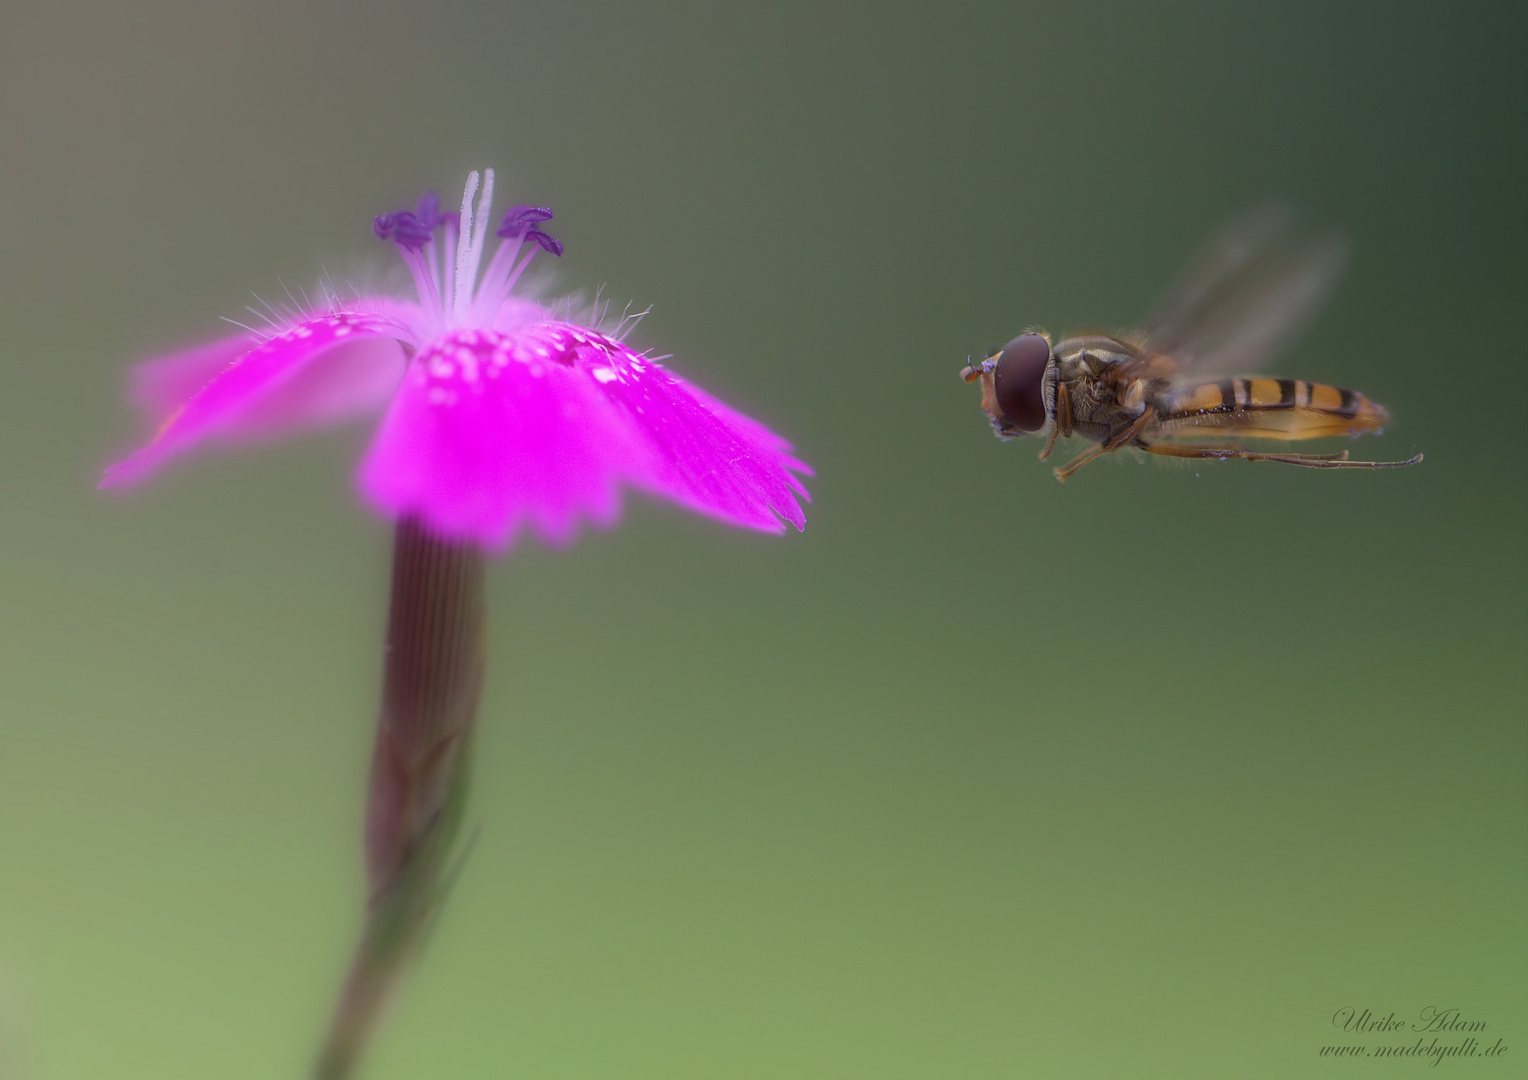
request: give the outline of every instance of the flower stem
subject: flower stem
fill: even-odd
[[[465,805],[472,730],[484,667],[485,625],[484,558],[475,547],[431,537],[416,520],[404,519],[396,527],[382,699],[368,793],[365,842],[369,892],[366,922],[314,1073],[316,1080],[338,1080],[350,1076],[407,964],[420,948],[450,882],[446,870]]]

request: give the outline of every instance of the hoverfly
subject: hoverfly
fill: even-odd
[[[1314,468],[1390,468],[1418,464],[1422,454],[1400,461],[1354,461],[1347,455],[1252,451],[1228,437],[1285,441],[1380,432],[1388,414],[1383,407],[1354,391],[1302,380],[1253,376],[1309,319],[1335,278],[1343,250],[1334,240],[1291,240],[1291,216],[1280,207],[1265,207],[1250,213],[1214,238],[1138,332],[1085,334],[1055,343],[1042,330],[1025,332],[984,361],[961,371],[964,381],[981,383],[983,407],[1000,439],[1039,433],[1046,439],[1039,460],[1048,459],[1059,437],[1076,435],[1095,443],[1054,472],[1064,482],[1093,459],[1126,446],[1168,457],[1272,461]]]

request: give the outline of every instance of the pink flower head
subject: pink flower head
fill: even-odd
[[[619,518],[621,486],[630,485],[735,525],[779,533],[787,522],[803,529],[806,491],[796,474],[812,475],[780,436],[708,395],[622,342],[623,323],[602,330],[596,313],[576,319],[571,301],[554,307],[514,289],[539,253],[563,254],[563,245],[541,228],[554,215],[544,207],[514,206],[502,218],[497,249],[482,269],[494,173],[470,174],[459,214],[441,213],[432,192],[416,208],[378,216],[373,231],[394,243],[413,278],[417,299],[365,294],[345,303],[330,293],[319,309],[282,317],[266,332],[249,331],[142,365],[134,374],[134,398],[159,428],[149,444],[106,471],[101,487],[125,486],[143,480],[172,458],[205,442],[269,437],[376,411],[384,415],[357,475],[362,497],[387,518],[417,517],[435,535],[502,551],[525,523],[551,544],[569,542],[583,519],[605,526]]]

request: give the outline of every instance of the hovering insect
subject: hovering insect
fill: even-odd
[[[1380,432],[1389,415],[1383,407],[1354,391],[1302,380],[1253,376],[1309,319],[1334,280],[1342,258],[1341,245],[1329,239],[1297,240],[1291,237],[1292,216],[1280,207],[1264,207],[1243,217],[1213,239],[1138,332],[1085,334],[1055,343],[1042,331],[1025,332],[982,363],[962,369],[962,379],[982,385],[982,405],[1000,439],[1040,433],[1046,438],[1039,460],[1047,460],[1060,437],[1076,435],[1095,443],[1054,472],[1063,482],[1095,458],[1127,446],[1169,457],[1272,461],[1314,468],[1386,468],[1416,465],[1423,454],[1401,461],[1354,461],[1344,451],[1333,454],[1252,451],[1227,436],[1285,441]]]

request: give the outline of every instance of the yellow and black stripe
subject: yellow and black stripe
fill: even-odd
[[[1192,435],[1196,429],[1209,429],[1206,434],[1234,430],[1250,436],[1290,440],[1378,431],[1388,416],[1383,408],[1356,391],[1296,379],[1246,378],[1238,377],[1168,389],[1159,411],[1162,423],[1177,433]]]

